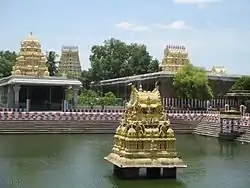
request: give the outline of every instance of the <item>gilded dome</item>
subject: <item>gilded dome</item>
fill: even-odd
[[[39,40],[37,40],[35,36],[34,36],[32,32],[30,32],[29,36],[24,40],[22,41],[25,42],[35,42],[40,43]]]
[[[37,39],[36,38],[32,33],[31,31],[29,35],[29,36],[21,42],[21,52],[22,50],[22,49],[26,48],[27,49],[38,49],[36,50],[34,51],[37,51],[38,50],[38,52],[41,47],[39,40]]]

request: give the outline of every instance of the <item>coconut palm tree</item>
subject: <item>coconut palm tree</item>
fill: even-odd
[[[58,66],[60,62],[61,61],[57,61],[56,58],[60,55],[56,54],[57,53],[53,51],[49,51],[46,58],[47,58],[47,60],[46,64],[48,68],[48,70],[50,74],[50,76],[56,76],[58,72]]]

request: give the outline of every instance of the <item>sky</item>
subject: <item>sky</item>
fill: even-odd
[[[188,50],[190,59],[194,65],[203,67],[210,69],[214,66],[224,66],[230,74],[250,74],[250,0],[158,0],[154,1],[150,0],[139,0],[135,1],[129,0],[38,0],[0,0],[0,15],[2,19],[0,27],[0,50],[12,50],[19,51],[21,41],[27,37],[31,31],[40,41],[44,52],[50,50],[60,52],[62,45],[70,46],[75,45],[79,47],[81,63],[83,69],[88,69],[90,66],[89,57],[92,45],[101,44],[103,41],[112,37],[128,42],[136,42],[145,44],[151,55],[161,61],[163,57],[163,52],[166,45],[170,44],[181,45],[185,45]]]

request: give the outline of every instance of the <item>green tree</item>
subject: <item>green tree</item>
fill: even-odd
[[[239,78],[238,78],[234,84],[231,88],[231,91],[240,90],[250,90],[250,76],[243,76]]]
[[[11,74],[12,68],[14,64],[17,57],[17,54],[15,52],[7,51],[0,51],[0,77],[4,77],[12,75]]]
[[[152,58],[147,50],[146,46],[144,45],[134,43],[128,44],[116,39],[112,38],[104,41],[103,45],[94,45],[91,50],[90,60],[91,64],[91,73],[93,81],[97,81],[105,79],[109,79],[127,76],[142,74],[148,73],[155,72],[159,70],[159,64],[158,60]]]
[[[91,69],[87,70],[83,70],[80,77],[78,79],[81,81],[83,88],[88,90],[90,89],[90,85],[92,78],[91,80],[92,72],[91,74]]]
[[[205,70],[201,68],[193,66],[191,63],[188,63],[182,67],[176,74],[173,81],[173,85],[177,93],[180,97],[189,99],[194,98],[203,100],[207,100],[213,98],[213,93],[211,88],[209,85],[207,74]]]
[[[47,57],[47,60],[46,65],[47,65],[50,76],[56,76],[58,72],[58,66],[60,62],[55,59],[59,56],[55,53],[57,52],[52,51],[48,51],[50,52],[48,53],[46,59]]]
[[[110,105],[115,105],[116,100],[116,96],[111,92],[107,92],[107,94],[106,92],[103,98],[104,100],[104,105],[107,105],[105,106]]]
[[[0,51],[0,57],[2,57],[11,62],[11,63],[15,63],[17,57],[17,53],[16,52],[7,50],[8,51]]]
[[[13,64],[11,62],[0,56],[0,78],[9,76],[11,75],[12,67]]]
[[[84,105],[88,105],[93,106],[97,104],[97,102],[98,96],[96,92],[91,90],[86,90],[86,91],[80,94],[79,96],[79,100],[80,104]]]

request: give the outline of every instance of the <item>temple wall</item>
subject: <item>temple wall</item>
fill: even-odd
[[[158,81],[160,85],[160,89],[161,95],[162,98],[171,97],[177,97],[177,95],[173,87],[173,78],[169,77],[166,77],[162,78],[150,79],[146,80],[138,81],[131,82],[138,86],[142,84],[144,89],[147,90],[151,90],[154,88],[154,84]],[[130,88],[125,83],[123,84],[118,84],[108,85],[100,87],[94,87],[94,89],[105,92],[112,91],[119,98],[128,98],[125,96],[128,96],[130,92]],[[214,97],[216,98],[223,97],[229,90],[234,83],[234,81],[211,80],[210,80],[209,82],[214,92]]]

